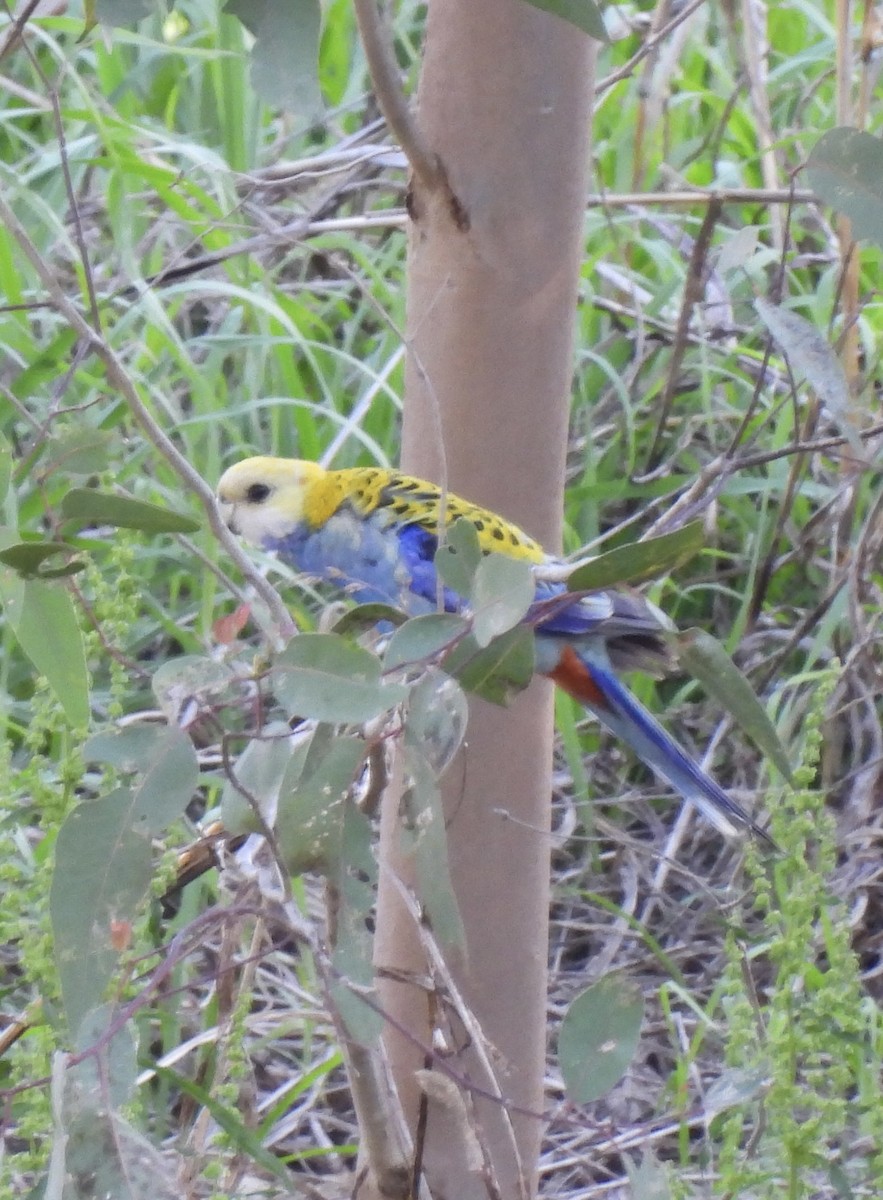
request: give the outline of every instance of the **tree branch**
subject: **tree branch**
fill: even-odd
[[[376,0],[354,0],[354,8],[376,98],[390,130],[404,152],[417,179],[427,189],[434,190],[444,182],[444,173],[439,159],[427,143],[410,107],[401,85],[398,68],[395,60],[390,32]]]
[[[276,642],[280,634],[287,639],[296,630],[290,613],[276,590],[260,574],[222,520],[212,490],[157,423],[143,402],[120,360],[105,338],[90,326],[63,288],[4,198],[0,194],[0,220],[16,241],[43,284],[57,310],[81,339],[104,363],[109,383],[118,390],[126,401],[132,415],[148,439],[166,460],[187,488],[196,495],[203,506],[214,534],[266,604],[277,628],[264,631]]]

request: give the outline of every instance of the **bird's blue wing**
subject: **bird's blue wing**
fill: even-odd
[[[410,576],[410,591],[417,602],[424,602],[430,610],[437,608],[439,593],[439,579],[435,565],[435,557],[438,547],[438,540],[435,534],[417,524],[409,524],[402,527],[398,534],[400,558]],[[445,611],[458,613],[465,605],[465,600],[450,588],[444,587],[441,592]]]

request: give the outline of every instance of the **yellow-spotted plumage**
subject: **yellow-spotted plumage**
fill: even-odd
[[[444,526],[462,518],[473,524],[483,553],[497,552],[533,565],[554,561],[520,528],[496,514],[422,480],[385,468],[360,468],[328,471],[313,462],[257,456],[230,467],[219,482],[218,498],[231,528],[249,541],[277,553],[300,572],[333,583],[361,601],[381,600],[417,614],[435,610],[440,603],[450,611],[468,611],[468,601],[440,584],[434,560]],[[536,668],[593,710],[610,729],[633,747],[637,754],[728,835],[740,825],[766,836],[635,699],[614,674],[614,666],[659,668],[667,659],[658,618],[639,597],[613,592],[568,596],[563,585],[537,580],[535,606],[527,616],[536,632]]]
[[[416,523],[436,534],[440,522],[449,524],[461,518],[470,521],[476,529],[480,547],[485,553],[498,552],[533,563],[543,562],[546,556],[541,546],[518,527],[491,511],[471,503],[428,482],[391,470],[368,468],[357,468],[325,473],[336,478],[333,487],[339,487],[357,510],[366,515],[388,508],[400,524]]]

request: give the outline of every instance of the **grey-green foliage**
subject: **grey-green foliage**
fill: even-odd
[[[823,201],[851,220],[855,237],[871,239],[879,246],[883,246],[883,140],[878,136],[850,127],[838,127],[827,131],[814,145],[806,165],[810,185]]]
[[[162,1200],[172,1200],[181,1193],[175,1186],[175,1169],[168,1156],[160,1153],[120,1112],[134,1091],[137,1065],[135,1041],[131,1025],[117,1027],[117,1015],[112,1005],[95,1007],[82,1023],[77,1040],[77,1050],[86,1057],[66,1069],[64,1059],[58,1058],[53,1078],[54,1135],[48,1173],[41,1194],[41,1200],[92,1200],[99,1196],[112,1196],[120,1200],[145,1200],[147,1196]]]
[[[568,1096],[575,1104],[586,1104],[597,1100],[612,1088],[625,1073],[635,1054],[640,1035],[644,1004],[639,986],[633,981],[619,974],[609,974],[599,979],[572,1001],[561,1024],[558,1043],[558,1057]]]
[[[270,105],[285,109],[311,124],[320,120],[324,110],[318,78],[318,57],[322,12],[319,0],[227,0],[225,11],[237,16],[255,37],[252,53],[251,82],[256,92]]]
[[[607,41],[607,35],[602,13],[593,0],[526,0],[534,7],[552,13],[570,23],[583,32],[601,41]]]
[[[629,583],[635,584],[662,576],[677,569],[702,550],[706,541],[701,522],[691,522],[671,532],[620,547],[598,555],[572,572],[568,578],[568,587],[574,591],[591,591]]]
[[[227,0],[222,6],[224,13],[237,18],[254,38],[251,53],[250,80],[255,91],[266,104],[286,110],[309,124],[319,121],[324,111],[318,75],[319,42],[322,24],[322,10],[319,0]],[[96,18],[109,27],[131,27],[151,15],[164,14],[166,8],[155,0],[92,0]]]
[[[153,873],[152,836],[165,830],[181,813],[192,798],[199,777],[193,744],[179,728],[160,726],[133,727],[96,737],[85,749],[85,757],[114,765],[120,775],[133,775],[132,783],[78,804],[63,823],[56,841],[50,903],[56,958],[68,1025],[75,1034],[88,1013],[101,1002],[147,893]]]

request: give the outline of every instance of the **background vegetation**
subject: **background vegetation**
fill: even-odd
[[[209,485],[240,455],[266,449],[345,465],[396,462],[403,351],[404,162],[377,119],[348,2],[327,5],[318,50],[323,117],[313,120],[308,96],[285,111],[262,102],[250,84],[251,34],[213,0],[195,0],[108,35],[63,6],[0,29],[0,250],[4,544],[40,547],[3,567],[1,943],[4,1017],[28,1027],[0,1061],[5,1097],[3,1195],[39,1190],[61,1129],[76,1143],[87,1108],[48,1085],[55,1049],[70,1049],[55,958],[75,892],[49,893],[60,828],[78,804],[131,787],[155,817],[152,864],[131,860],[135,919],[113,931],[126,968],[113,973],[140,1040],[120,1048],[109,1081],[127,1106],[105,1129],[134,1195],[278,1194],[285,1179],[346,1188],[356,1136],[340,1056],[312,946],[321,890],[303,878],[282,898],[259,851],[186,888],[175,916],[157,902],[174,881],[178,854],[221,803],[226,764],[257,720],[256,632],[229,620],[243,597],[198,500],[145,430],[119,377]],[[715,632],[754,684],[799,770],[793,795],[691,682],[636,680],[637,692],[697,747],[712,746],[717,777],[770,818],[782,855],[763,865],[675,808],[628,756],[560,699],[550,1009],[552,1041],[566,1003],[588,982],[618,968],[637,980],[647,1005],[641,1040],[625,1079],[589,1108],[565,1103],[557,1055],[550,1058],[548,1136],[541,1177],[544,1195],[877,1195],[883,1182],[879,1035],[880,541],[878,438],[879,252],[809,198],[804,163],[822,133],[844,123],[875,126],[876,33],[811,0],[769,6],[610,7],[595,126],[596,189],[587,210],[566,510],[566,550],[611,545],[699,516],[707,550],[648,593],[679,624]],[[96,514],[68,494],[86,486],[151,502],[200,523],[188,534],[121,528],[119,509]],[[396,53],[411,83],[418,66],[423,7],[403,0],[396,12]],[[156,721],[149,746],[83,743],[137,719]],[[100,863],[89,862],[90,827],[64,824],[86,895]],[[313,592],[285,579],[285,599],[308,628],[319,610]],[[72,325],[71,305],[99,329],[116,368]],[[144,769],[158,755],[178,765],[174,787]],[[90,1195],[87,1167],[64,1195]],[[187,728],[189,752],[162,721]]]

